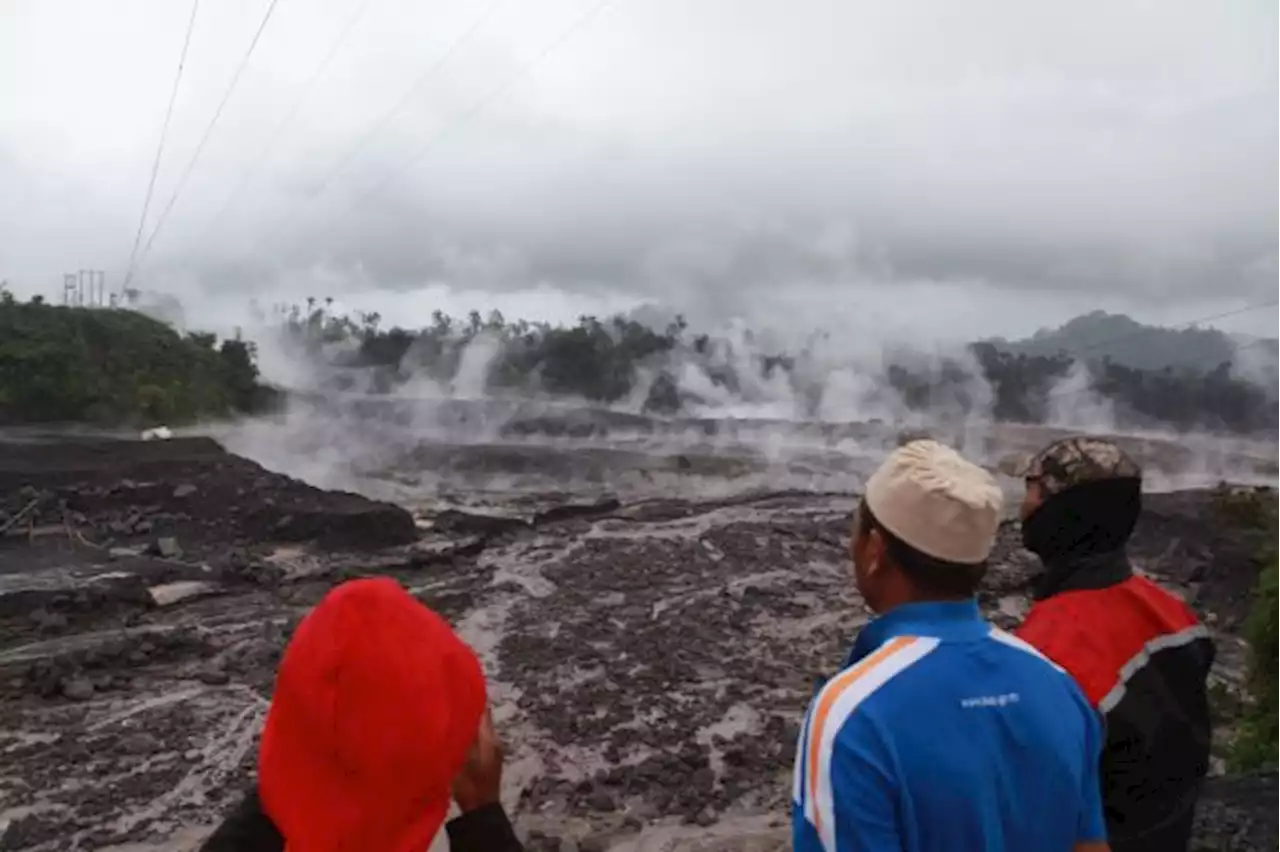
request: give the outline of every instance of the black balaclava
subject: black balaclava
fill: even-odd
[[[1141,509],[1141,480],[1133,477],[1085,482],[1049,497],[1022,523],[1023,546],[1040,557],[1046,566],[1073,559],[1099,555],[1122,550],[1135,528]]]

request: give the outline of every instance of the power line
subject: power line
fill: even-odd
[[[217,212],[209,219],[203,235],[207,236],[226,213],[278,141],[287,125],[292,121],[318,81],[324,74],[372,4],[372,0],[361,0],[355,12],[347,20],[325,56],[304,86],[291,106],[276,125],[269,137]]]
[[[444,126],[413,153],[407,161],[361,194],[339,214],[339,218],[367,200],[405,171],[415,165],[431,147],[445,137],[461,123],[471,119],[486,107],[507,94],[551,54],[616,0],[597,0],[529,60],[522,65],[519,70],[502,84],[477,101],[469,108],[458,115],[455,121]],[[277,227],[272,229],[256,242],[255,246],[278,234],[280,222]]]
[[[1248,305],[1241,308],[1199,318],[1174,325],[1172,328],[1188,328],[1197,324],[1226,318],[1266,308],[1280,306],[1280,300],[1274,300]],[[1095,342],[1082,347],[1078,347],[1071,353],[1073,356],[1106,347],[1113,344],[1144,336],[1149,332],[1146,328],[1107,340]]]
[[[187,180],[193,171],[205,146],[212,134],[226,105],[229,101],[277,5],[280,0],[269,0],[265,13],[220,102],[212,118],[185,169],[175,189],[143,249],[139,264],[144,261],[150,249],[173,208]]]
[[[457,37],[449,46],[415,81],[396,103],[386,112],[335,162],[322,179],[318,189],[309,196],[303,207],[305,213],[327,190],[334,180],[377,135],[389,125],[427,83],[431,81],[456,54],[471,41],[504,0],[492,0],[466,30]],[[255,247],[276,234],[291,217],[280,217],[273,227],[266,229],[255,243]]]
[[[199,6],[199,0],[193,0],[192,9],[188,23],[172,88],[165,115],[144,201],[142,212],[129,258],[123,288],[127,288],[131,282],[138,250],[154,189],[180,82],[181,80]]]
[[[545,59],[616,0],[598,0],[530,60],[526,62],[516,74],[460,115],[460,120],[444,126],[424,143],[398,170],[394,170],[359,196],[354,203],[359,204],[379,191],[397,177],[399,172],[403,172],[413,167],[431,147],[445,137],[461,123],[468,121],[489,105],[506,96]]]

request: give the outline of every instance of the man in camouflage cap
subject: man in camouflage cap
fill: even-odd
[[[1184,602],[1134,572],[1125,549],[1141,512],[1142,468],[1114,442],[1096,437],[1071,437],[1051,443],[1024,466],[1026,493],[1021,512],[1024,545],[1041,559],[1044,569],[1033,588],[1033,606],[1017,635],[1072,674],[1107,723],[1101,779],[1109,842],[1114,852],[1186,852],[1197,798],[1208,767],[1210,732],[1206,679],[1215,651],[1208,633]]]
[[[1082,436],[1062,439],[1053,443],[1031,458],[1024,473],[1025,478],[1036,483],[1039,489],[1047,496],[1063,492],[1072,486],[1094,481],[1113,480],[1142,480],[1141,467],[1114,442],[1101,438]]]

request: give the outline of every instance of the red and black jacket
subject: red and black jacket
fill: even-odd
[[[1072,674],[1095,707],[1104,715],[1107,733],[1101,776],[1110,845],[1115,852],[1183,852],[1188,846],[1196,800],[1209,763],[1211,727],[1206,680],[1216,652],[1208,631],[1181,600],[1144,578],[1135,575],[1122,550],[1066,560],[1051,567],[1040,579],[1034,603],[1018,635]]]

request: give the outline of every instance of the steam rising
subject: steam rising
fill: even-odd
[[[1067,374],[1053,385],[1047,395],[1049,418],[1048,422],[1052,425],[1094,434],[1115,433],[1118,427],[1114,402],[1098,393],[1094,387],[1094,378],[1085,361],[1076,360],[1072,364]]]
[[[1114,402],[1097,393],[1087,363],[1078,360],[1044,397],[1048,423],[1037,427],[996,422],[992,414],[993,392],[967,350],[886,345],[865,339],[846,341],[827,335],[756,334],[740,323],[729,323],[699,352],[684,342],[658,361],[638,364],[631,394],[612,405],[553,396],[541,389],[538,374],[517,391],[491,392],[486,389],[504,344],[497,334],[481,332],[462,345],[449,376],[428,376],[410,351],[399,367],[409,380],[375,395],[372,375],[358,369],[347,392],[320,391],[335,377],[329,361],[349,344],[330,342],[319,353],[299,348],[267,324],[253,329],[265,378],[303,392],[280,416],[215,430],[231,449],[319,485],[357,490],[390,500],[482,504],[513,492],[633,496],[733,494],[748,490],[787,488],[856,491],[883,454],[909,434],[933,434],[996,472],[1009,454],[1032,452],[1050,440],[1070,433],[1119,434]],[[1146,466],[1149,489],[1213,484],[1220,480],[1272,484],[1276,482],[1276,449],[1263,442],[1151,431],[1129,432],[1124,441]],[[923,410],[911,407],[888,379],[889,370],[906,367],[922,379],[948,378]],[[658,416],[641,410],[659,375],[675,377],[675,392],[686,403],[680,416]],[[799,351],[791,370],[761,370],[782,343]],[[1013,501],[1020,483],[1001,477]]]

